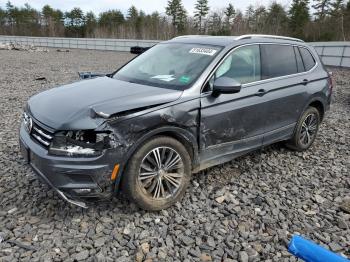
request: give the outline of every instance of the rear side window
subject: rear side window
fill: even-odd
[[[266,79],[293,74],[298,72],[296,60],[294,51],[293,46],[269,44],[270,45],[261,45],[262,70],[262,79]]]
[[[294,47],[294,48],[296,59],[298,72],[304,72],[305,70],[303,62],[300,54],[299,49],[298,47]]]
[[[300,47],[299,49],[302,57],[306,72],[307,71],[314,67],[315,63],[315,61],[313,57],[310,52],[306,48],[302,48]]]

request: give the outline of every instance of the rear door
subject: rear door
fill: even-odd
[[[266,127],[263,144],[269,144],[279,140],[288,139],[292,134],[297,121],[309,96],[306,88],[308,80],[304,72],[305,70],[300,54],[297,48],[292,45],[282,44],[260,44],[261,55],[262,75],[263,82],[260,87],[264,92],[264,99],[269,105],[266,107],[265,122]]]

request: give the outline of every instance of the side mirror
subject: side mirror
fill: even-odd
[[[213,88],[213,93],[214,95],[223,94],[231,94],[240,92],[242,85],[237,81],[231,78],[227,77],[220,77],[214,81]]]

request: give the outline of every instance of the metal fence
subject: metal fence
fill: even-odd
[[[350,42],[311,42],[313,43],[309,43],[314,46],[317,52],[325,65],[343,67],[350,67]]]
[[[0,35],[0,43],[16,43],[26,45],[31,45],[40,47],[57,48],[67,48],[72,49],[76,48],[81,49],[100,50],[111,51],[130,51],[130,47],[134,46],[149,47],[155,45],[160,41],[141,40],[123,39],[111,39],[89,38],[74,38],[52,37],[35,37],[13,36],[6,36]]]
[[[96,50],[115,51],[129,51],[132,46],[150,47],[160,42],[159,41],[147,40],[119,39],[82,38],[73,38],[51,37],[35,37],[13,36],[8,36],[0,35],[0,43],[7,43],[11,42],[26,45],[32,45],[41,47],[56,48],[72,48]],[[315,47],[322,60],[325,65],[333,66],[350,67],[350,42],[313,42],[309,43]]]

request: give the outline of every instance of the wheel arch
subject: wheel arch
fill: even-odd
[[[316,99],[309,103],[309,107],[314,107],[319,111],[321,120],[322,121],[324,117],[325,113],[325,107],[323,103],[319,100]]]
[[[125,159],[123,165],[119,171],[118,180],[116,183],[116,191],[118,191],[119,187],[121,181],[126,168],[130,159],[137,149],[142,145],[148,140],[154,137],[161,136],[167,136],[175,139],[184,145],[189,154],[191,158],[192,169],[197,166],[199,161],[198,156],[198,144],[195,136],[189,131],[180,127],[170,126],[165,126],[153,130],[145,134],[135,142],[133,146],[129,150],[126,154]]]
[[[324,117],[326,110],[326,103],[322,97],[318,96],[311,98],[306,104],[301,112],[299,117],[301,117],[301,116],[306,109],[311,106],[316,108],[319,111],[321,120],[322,121]]]

